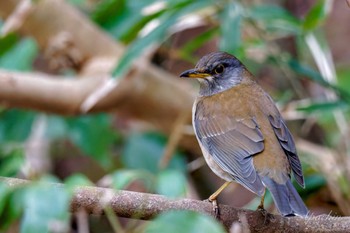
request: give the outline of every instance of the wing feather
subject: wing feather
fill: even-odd
[[[259,195],[263,195],[264,187],[258,175],[257,174],[253,164],[252,156],[264,150],[263,136],[254,118],[244,119],[235,119],[234,117],[224,116],[218,116],[206,117],[195,115],[195,129],[198,138],[203,147],[207,150],[214,160],[222,169],[230,174],[235,180],[243,185],[247,188]]]
[[[301,164],[297,154],[295,144],[291,134],[284,122],[281,116],[279,114],[277,115],[269,115],[268,120],[269,118],[270,124],[271,124],[275,134],[277,137],[281,146],[286,154],[288,158],[289,163],[291,167],[295,178],[297,182],[300,186],[304,187],[304,179],[303,177]]]

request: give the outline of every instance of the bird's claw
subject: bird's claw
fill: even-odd
[[[267,214],[267,212],[264,208],[264,206],[260,205],[257,207],[257,211],[261,212],[265,217]]]
[[[259,205],[256,211],[260,212],[264,218],[264,226],[266,223],[268,218],[268,214],[267,210],[264,209],[264,206],[260,205]]]
[[[220,215],[219,207],[216,199],[210,200],[212,199],[207,199],[208,201],[212,203],[214,215],[216,219],[219,219]]]

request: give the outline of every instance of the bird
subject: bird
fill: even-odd
[[[193,78],[199,80],[199,93],[194,102],[192,112],[192,122],[195,134],[206,162],[213,172],[226,182],[215,192],[209,197],[209,201],[216,203],[217,196],[232,182],[237,182],[262,198],[258,209],[264,210],[264,197],[267,188],[270,192],[278,211],[284,216],[300,216],[305,218],[308,214],[308,210],[300,196],[291,182],[291,172],[296,181],[301,187],[305,187],[301,163],[298,156],[293,138],[272,98],[258,85],[253,76],[241,62],[234,56],[225,52],[212,52],[201,58],[193,69],[187,70],[179,75],[183,78]]]

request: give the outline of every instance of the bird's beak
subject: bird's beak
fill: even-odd
[[[210,74],[204,72],[197,69],[191,69],[186,71],[185,71],[179,75],[181,76],[179,77],[186,78],[205,78],[211,76]]]

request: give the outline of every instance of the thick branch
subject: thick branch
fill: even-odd
[[[102,214],[105,206],[110,206],[118,216],[130,218],[143,219],[147,220],[151,219],[161,212],[172,210],[191,210],[211,215],[212,213],[212,206],[210,202],[187,199],[172,200],[160,195],[117,190],[94,187],[80,187],[75,190],[71,203],[71,211],[75,212],[83,208],[90,214]],[[267,214],[265,217],[261,212],[239,209],[224,205],[220,205],[221,214],[220,218],[227,229],[235,222],[240,222],[246,219],[251,232],[347,232],[350,227],[350,217],[332,217],[327,215],[305,218],[294,217],[290,218],[285,218],[278,215]],[[0,177],[0,182],[5,183],[10,186],[18,186],[32,183],[29,181],[13,178]],[[58,188],[63,188],[63,184],[48,184]]]
[[[76,9],[64,1],[58,0],[42,0],[34,2],[32,12],[28,14],[23,23],[22,27],[18,29],[21,33],[35,37],[36,40],[41,48],[45,48],[48,44],[48,41],[59,33],[63,31],[70,33],[76,42],[75,45],[86,57],[103,56],[112,56],[120,57],[124,50],[123,46],[117,43],[111,38],[98,29],[94,24],[90,23],[88,19]],[[0,17],[5,18],[12,14],[15,8],[20,2],[20,0],[9,0],[5,1],[0,1]]]
[[[193,100],[193,96],[187,91],[167,73],[159,69],[150,67],[142,76],[138,75],[131,75],[121,80],[115,89],[92,108],[90,112],[112,111],[116,111],[119,115],[141,120],[151,123],[163,132],[167,134],[171,132],[173,123],[177,116],[182,112],[186,112],[190,115],[191,107]],[[1,70],[0,68],[0,104],[4,104],[10,107],[16,107],[40,110],[46,112],[64,115],[75,115],[80,114],[80,105],[89,94],[106,79],[93,77],[76,79],[67,79],[60,77],[36,73],[23,73]],[[188,136],[183,138],[181,145],[185,148],[194,151],[200,150],[195,142],[194,136]],[[186,122],[190,123],[190,117],[189,118]]]
[[[4,103],[8,106],[39,110],[46,112],[68,115],[81,114],[80,104],[105,80],[96,76],[107,76],[120,57],[124,50],[123,46],[114,40],[94,25],[76,9],[63,1],[57,0],[42,0],[34,4],[34,8],[21,28],[19,28],[19,32],[34,37],[42,50],[48,46],[48,41],[63,31],[70,34],[76,48],[87,60],[80,74],[95,76],[86,80],[69,80],[55,76],[9,72],[0,70],[0,104]],[[118,114],[142,120],[150,123],[168,135],[171,131],[173,123],[180,113],[187,112],[189,117],[193,100],[193,95],[191,91],[185,90],[181,82],[169,73],[162,70],[153,65],[149,64],[146,69],[135,72],[130,72],[109,95],[102,99],[90,112],[117,110]],[[0,17],[6,18],[12,13],[19,0],[9,0],[4,2],[0,0]],[[181,146],[194,152],[200,151],[193,136],[183,140]],[[102,63],[100,58],[105,58]]]

